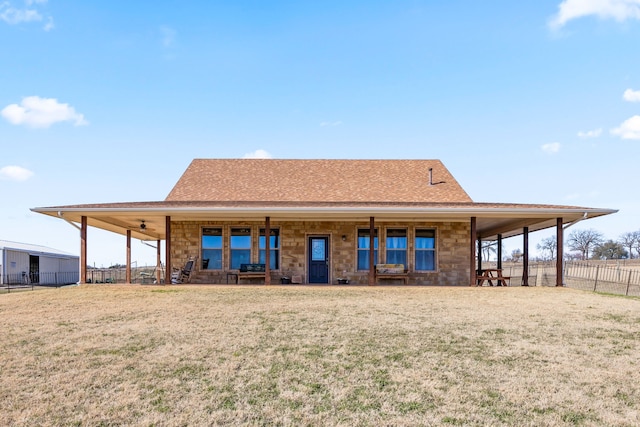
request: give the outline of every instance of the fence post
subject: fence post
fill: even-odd
[[[628,296],[630,284],[633,270],[630,269],[629,271],[625,296]]]
[[[596,271],[594,283],[594,290],[593,290],[595,293],[597,286],[598,278],[600,265],[597,265],[596,267]]]

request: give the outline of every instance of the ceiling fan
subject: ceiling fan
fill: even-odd
[[[143,232],[148,231],[155,231],[155,229],[153,228],[149,228],[146,223],[144,219],[142,219],[140,220],[139,231]]]

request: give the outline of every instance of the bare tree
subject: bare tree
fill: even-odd
[[[593,229],[589,229],[587,230],[575,230],[570,233],[568,237],[567,243],[570,249],[580,252],[583,260],[589,259],[589,254],[592,248],[603,243],[604,239],[601,233]]]
[[[633,232],[627,232],[623,234],[619,237],[618,242],[623,246],[628,249],[629,259],[633,258],[633,250],[635,249],[640,257],[640,231],[635,231]]]
[[[543,253],[543,259],[545,258],[544,255],[549,254],[548,260],[554,260],[555,258],[557,247],[557,238],[555,235],[541,240],[539,244],[537,244],[536,248]]]
[[[634,232],[637,233],[638,237],[634,245],[634,248],[639,258],[640,256],[640,231]]]
[[[519,262],[523,255],[522,251],[519,249],[515,249],[511,252],[510,261],[515,262]]]
[[[570,253],[565,253],[564,257],[566,260],[570,260],[574,261],[576,260],[580,260],[582,257],[581,253],[576,252],[572,252]]]
[[[497,251],[497,241],[489,242],[484,242],[483,240],[481,249],[482,251],[483,259],[488,261],[489,260],[492,253],[495,254]]]

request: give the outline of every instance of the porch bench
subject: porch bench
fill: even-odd
[[[408,271],[403,264],[377,264],[374,270],[375,274],[376,282],[380,280],[391,280],[398,279],[403,280],[404,285],[408,284]]]
[[[265,264],[241,264],[239,271],[237,274],[237,284],[243,279],[261,279],[265,280],[266,277]]]

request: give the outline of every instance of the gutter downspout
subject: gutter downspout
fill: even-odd
[[[63,213],[60,211],[58,211],[57,214],[58,217],[66,222],[78,230],[81,231],[81,227],[69,220],[63,217]]]
[[[570,227],[583,220],[588,219],[588,212],[584,212],[582,217],[575,220],[563,226],[563,230],[565,230]]]
[[[59,211],[58,210],[57,215],[58,217],[66,222],[75,228],[80,232],[81,240],[82,238],[82,228],[76,224],[69,220],[63,217],[63,212]],[[85,271],[84,277],[84,281],[82,275],[83,277],[82,271],[83,273],[83,266],[79,264],[79,279],[77,284],[80,284],[86,282],[86,270]],[[82,254],[81,252],[79,259],[80,260],[82,260]],[[85,270],[87,268],[85,266],[84,268]]]

